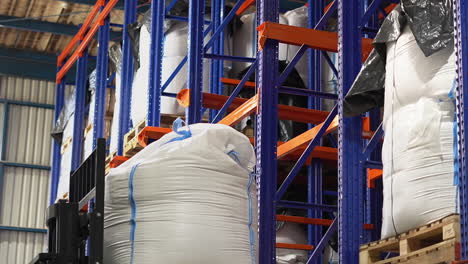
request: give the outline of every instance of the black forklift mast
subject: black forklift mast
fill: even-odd
[[[81,165],[79,168],[70,175],[69,200],[60,200],[55,204],[49,207],[47,211],[48,243],[48,253],[41,253],[32,260],[30,264],[103,264],[104,194],[105,160],[106,146],[105,139],[101,138],[97,140],[97,147]],[[89,204],[90,204],[90,210],[81,210]]]

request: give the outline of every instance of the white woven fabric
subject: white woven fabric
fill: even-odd
[[[184,129],[168,134],[145,148],[132,158],[117,168],[111,170],[106,179],[105,208],[104,255],[106,263],[121,264],[138,263],[205,264],[209,263],[242,264],[257,263],[257,201],[255,179],[251,173],[255,163],[255,154],[249,139],[242,134],[227,126],[216,124],[196,124],[190,126],[191,136],[183,135]]]

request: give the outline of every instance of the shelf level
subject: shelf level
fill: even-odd
[[[331,32],[293,26],[270,22],[265,22],[257,27],[259,42],[259,50],[262,50],[267,39],[275,39],[282,43],[300,46],[305,45],[314,49],[332,52],[338,52],[338,34],[335,32]],[[373,48],[372,43],[373,40],[368,38],[362,38],[362,60],[365,61]]]

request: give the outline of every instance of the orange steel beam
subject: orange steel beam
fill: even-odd
[[[172,132],[172,128],[166,128],[156,127],[146,126],[138,135],[138,142],[142,147],[146,147],[148,144],[150,139],[151,140],[156,140],[160,138],[166,134]]]
[[[331,7],[334,3],[336,1],[333,1],[329,3],[324,9],[324,13],[326,13]]]
[[[283,105],[278,105],[278,111],[279,119],[284,120],[291,120],[297,122],[307,123],[318,124],[324,121],[328,115],[328,112],[298,107]],[[215,109],[220,110],[229,97],[227,96],[219,95],[208,93],[203,93],[202,102],[204,108]],[[178,93],[177,97],[178,103],[184,107],[188,107],[190,100],[190,93],[188,89],[184,89]],[[235,98],[229,107],[227,111],[233,111],[243,104],[249,100],[242,98]]]
[[[306,45],[314,49],[322,50],[332,52],[338,52],[338,34],[335,32],[331,32],[306,28],[293,26],[270,22],[265,22],[256,28],[259,32],[258,40],[259,42],[259,50],[262,50],[267,39],[275,39],[282,43],[301,46],[302,45]],[[362,56],[363,62],[368,56],[373,49],[372,42],[373,40],[368,38],[362,38]]]
[[[384,9],[386,13],[387,14],[388,14],[398,5],[394,3],[393,3],[391,4],[390,4]],[[384,18],[383,14],[379,13],[379,19],[383,19]]]
[[[294,216],[283,215],[276,215],[276,220],[278,221],[291,222],[303,224],[317,225],[324,226],[330,226],[334,220],[326,219],[311,218]],[[364,224],[364,229],[369,230],[373,229],[373,224]]]
[[[240,16],[243,12],[244,12],[257,1],[253,0],[245,0],[244,2],[239,8],[236,12],[236,15]]]
[[[320,146],[318,146],[314,148],[314,149],[306,162],[306,164],[310,164],[311,160],[314,158],[318,158],[324,160],[329,160],[336,161],[338,158],[338,151],[336,148]],[[281,157],[281,160],[290,161],[297,161],[297,160],[302,154],[305,150],[305,146],[302,147],[297,149],[289,154],[286,155]],[[255,143],[255,139],[253,138],[249,138],[250,142],[254,145]],[[279,146],[285,143],[285,142],[278,141],[277,144]]]
[[[316,136],[322,125],[322,123],[309,130],[297,136],[281,145],[278,146],[277,151],[277,158],[281,159],[288,154],[300,151],[304,151],[309,142]],[[364,118],[363,121],[363,129],[362,134],[365,139],[371,138],[374,132],[370,130],[370,125],[368,125],[368,119]],[[335,117],[323,135],[326,135],[332,132],[338,128],[338,117]]]
[[[107,17],[112,9],[119,0],[110,0],[104,8],[100,13],[96,20],[80,44],[74,52],[57,74],[56,79],[56,83],[60,83],[62,79],[79,57],[81,57],[83,52],[87,47],[97,32],[99,28],[99,26],[103,25],[104,21]]]
[[[368,188],[375,188],[375,180],[381,178],[383,174],[383,170],[379,169],[367,169],[367,184]]]
[[[276,248],[294,249],[301,250],[313,250],[315,246],[303,244],[298,244],[280,243],[276,243]]]
[[[235,79],[221,77],[220,79],[223,84],[233,85],[237,85],[239,84],[241,80]],[[256,83],[254,82],[247,81],[244,85],[244,87],[251,88],[255,88]]]
[[[231,126],[236,124],[246,117],[250,115],[255,112],[258,104],[258,96],[256,95],[246,101],[240,106],[231,112],[227,115],[221,120],[217,123]]]
[[[303,133],[297,136],[281,145],[277,149],[277,158],[280,159],[285,156],[301,148],[305,148],[309,142],[316,136],[322,126],[322,123]],[[338,128],[338,119],[336,116],[326,130],[324,134],[325,135],[333,131]]]
[[[128,157],[122,156],[116,156],[110,161],[109,166],[111,168],[115,168],[117,167],[129,159]]]
[[[203,108],[216,109],[218,110],[221,109],[228,98],[228,96],[225,96],[208,93],[203,93],[202,98]],[[177,100],[180,105],[184,107],[188,107],[190,102],[190,93],[189,89],[184,89],[179,92],[177,96]],[[233,111],[247,101],[247,99],[235,97],[228,109],[228,111]]]
[[[98,0],[87,17],[77,33],[68,44],[62,52],[58,57],[57,62],[57,66],[62,66],[63,61],[68,55],[79,41],[82,40],[85,33],[91,23],[99,12],[100,8],[105,4],[104,0]]]

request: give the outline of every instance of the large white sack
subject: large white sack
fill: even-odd
[[[324,57],[320,54],[322,67],[321,78],[321,91],[328,93],[332,93],[337,94],[337,79]],[[284,16],[287,20],[288,25],[307,28],[308,26],[308,6],[303,6],[289,11],[284,14]],[[295,67],[304,83],[307,88],[308,84],[308,53],[306,52],[297,63]],[[289,63],[293,59],[300,48],[300,46],[292,45],[286,45],[287,56],[287,60]],[[336,100],[323,99],[322,102],[322,110],[331,110],[336,103]],[[327,53],[334,65],[336,65],[337,59],[337,53],[328,52]]]
[[[385,138],[382,151],[384,199],[383,210],[382,238],[386,238],[432,222],[457,211],[457,198],[454,178],[454,104],[448,95],[451,90],[455,74],[455,57],[453,45],[429,57],[425,57],[418,46],[410,29],[406,27],[397,41],[387,45],[387,53],[384,118],[383,126],[385,133]]]
[[[140,67],[135,74],[132,88],[131,111],[131,118],[134,126],[147,118],[148,102],[150,52],[149,50],[151,37],[146,26],[142,26],[139,41]],[[164,84],[185,56],[187,53],[188,28],[187,23],[177,23],[165,34],[164,51],[164,55],[162,65],[162,86]],[[164,91],[177,94],[182,89],[186,89],[188,74],[187,72],[188,62],[184,66]],[[174,97],[161,96],[161,114],[166,114],[181,115],[185,114],[185,109],[178,104]],[[210,60],[204,58],[203,67],[203,91],[208,92],[210,81]]]
[[[120,73],[121,72],[117,71],[115,77],[115,98],[113,115],[110,134],[110,138],[109,153],[113,153],[113,152],[117,151],[118,143],[119,124],[120,116],[120,110],[121,82],[121,78]]]
[[[62,139],[61,154],[60,172],[57,190],[57,194],[56,199],[63,198],[65,194],[67,194],[69,190],[69,180],[71,169],[72,147],[71,140],[73,135],[74,125],[74,112],[70,117],[63,131]],[[65,143],[69,144],[65,149],[64,147]]]
[[[299,244],[307,244],[307,234],[300,224],[285,222],[283,226],[276,232],[276,243]],[[308,257],[308,251],[302,250],[287,249],[281,248],[276,248],[276,264],[306,264]]]
[[[106,263],[120,264],[137,263],[206,264],[210,263],[237,264],[257,263],[257,201],[255,180],[252,171],[255,164],[255,156],[253,148],[248,138],[228,126],[216,124],[196,124],[190,126],[191,136],[186,135],[185,129],[170,133],[145,148],[128,161],[117,168],[111,170],[106,179],[104,233],[104,258]]]
[[[244,57],[255,58],[257,51],[257,26],[256,13],[244,14],[240,19],[243,24],[234,32],[233,43],[233,52],[234,56],[239,56]],[[233,62],[233,73],[235,77],[252,63],[247,62]],[[279,44],[279,60],[287,60],[287,44]],[[281,13],[279,19],[279,24],[288,24],[287,20]]]
[[[291,10],[285,13],[284,16],[288,21],[288,25],[306,28],[308,28],[308,7],[303,6],[298,8]],[[306,52],[301,58],[295,66],[296,69],[301,77],[301,78],[306,86],[308,85],[308,52]],[[287,61],[290,62],[294,57],[297,52],[300,48],[300,46],[292,45],[286,45],[287,55]]]
[[[93,141],[94,125],[93,127],[95,110],[96,92],[96,73],[97,73],[96,69],[90,74],[89,79],[89,84],[91,92],[90,100],[89,104],[88,111],[87,121],[85,125],[84,137],[83,146],[83,155],[82,160],[85,160],[91,153],[93,149]],[[88,132],[88,127],[90,127],[89,131]]]

